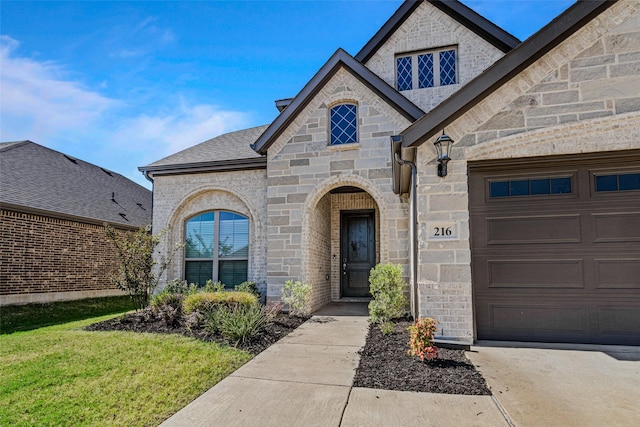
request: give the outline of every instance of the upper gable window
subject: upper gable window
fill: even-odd
[[[396,57],[396,84],[397,90],[401,91],[438,86],[450,85],[458,83],[457,74],[457,53],[456,49],[443,49],[416,53],[408,55],[404,55]]]
[[[330,108],[330,145],[338,145],[342,144],[355,143],[358,141],[357,136],[357,106],[354,104],[340,104]]]

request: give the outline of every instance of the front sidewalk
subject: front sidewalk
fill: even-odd
[[[367,316],[315,316],[286,337],[263,352],[163,423],[162,426],[184,426],[188,427],[209,426],[315,426],[330,427],[415,425],[430,426],[455,426],[466,425],[489,426],[504,426],[508,425],[491,396],[464,396],[378,390],[351,387],[359,360],[358,351],[364,346],[368,329]]]

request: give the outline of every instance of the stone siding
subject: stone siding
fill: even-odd
[[[326,301],[329,294],[333,300],[337,295],[335,265],[331,266],[330,287],[326,279],[326,257],[339,257],[334,239],[330,253],[322,249],[325,258],[318,258],[309,248],[318,240],[317,233],[326,227],[325,211],[327,200],[331,203],[331,212],[335,212],[331,199],[323,199],[329,191],[340,186],[354,186],[365,190],[378,207],[379,235],[379,260],[404,264],[408,273],[408,204],[402,202],[392,191],[389,137],[407,126],[409,122],[343,68],[335,74],[288,127],[268,151],[268,227],[268,297],[274,300],[280,298],[281,287],[287,279],[299,279],[311,282],[314,288],[323,288],[321,300]],[[328,146],[328,109],[339,102],[356,102],[358,109],[358,143],[341,146]],[[327,217],[331,222],[331,232],[335,234],[336,226],[332,214]]]
[[[457,62],[458,84],[428,88],[416,89],[400,92],[425,111],[428,112],[503,56],[504,53],[464,26],[434,6],[425,1],[412,14],[368,61],[364,64],[392,87],[396,88],[396,79],[395,58],[398,53],[409,53],[452,46],[457,47]]]
[[[203,212],[214,210],[226,210],[236,212],[249,218],[249,253],[248,280],[257,282],[262,292],[266,291],[266,219],[267,211],[266,170],[241,171],[160,176],[154,178],[154,204],[153,227],[155,233],[169,226],[168,236],[159,246],[159,254],[165,257],[170,256],[176,246],[184,241],[184,226],[187,219]],[[167,280],[184,277],[184,250],[180,249],[173,254],[173,261],[165,273],[162,284]]]
[[[36,302],[45,302],[122,294],[108,279],[118,266],[114,247],[108,239],[102,226],[43,216],[6,210],[0,210],[0,305]]]
[[[446,178],[436,177],[435,151],[429,141],[418,148],[419,258],[420,315],[436,317],[440,322],[440,331],[444,336],[473,338],[472,278],[469,230],[467,161],[567,154],[640,148],[640,132],[637,125],[640,121],[640,14],[640,1],[624,0],[617,3],[474,107],[447,127],[447,134],[457,141],[451,151],[452,158]],[[433,221],[457,222],[460,240],[432,242],[428,240],[428,223]]]

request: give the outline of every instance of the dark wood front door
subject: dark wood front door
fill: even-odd
[[[371,268],[375,266],[375,211],[346,211],[341,213],[341,287],[342,297],[366,297],[370,295],[368,279]]]

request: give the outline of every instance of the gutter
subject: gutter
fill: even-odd
[[[400,153],[396,152],[393,160],[402,166],[409,166],[411,169],[412,195],[411,232],[413,236],[412,243],[412,265],[413,281],[412,286],[413,314],[414,320],[417,320],[419,315],[418,288],[418,238],[417,234],[418,230],[417,223],[418,217],[417,202],[417,167],[415,163],[401,158]],[[398,135],[393,135],[391,138],[392,143],[402,143],[402,136]]]

